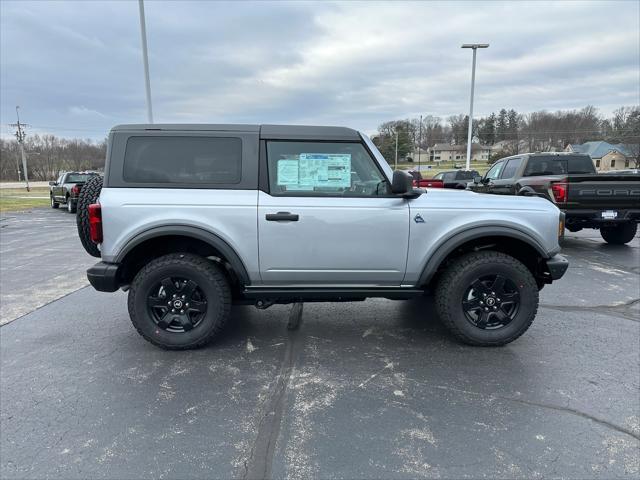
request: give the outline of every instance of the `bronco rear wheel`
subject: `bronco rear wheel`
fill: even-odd
[[[76,205],[77,215],[76,219],[78,234],[84,249],[91,255],[95,257],[101,257],[100,251],[95,243],[93,243],[90,237],[89,216],[88,208],[90,204],[96,203],[100,194],[103,184],[103,180],[101,176],[95,176],[87,181],[80,192],[78,200]]]
[[[443,274],[437,286],[435,296],[438,313],[445,326],[461,341],[470,345],[485,346],[497,346],[506,344],[516,339],[528,329],[536,315],[539,300],[536,280],[526,266],[516,259],[503,253],[491,251],[468,253],[453,262]]]
[[[128,306],[131,321],[138,332],[150,343],[165,349],[181,350],[201,347],[216,338],[222,330],[229,316],[231,301],[230,289],[226,277],[213,262],[203,257],[186,253],[177,253],[163,256],[150,262],[136,276],[129,291]]]

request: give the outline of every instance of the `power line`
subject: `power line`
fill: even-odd
[[[86,132],[97,133],[103,131],[102,129],[98,129],[76,128],[71,128],[51,126],[37,125],[29,125],[30,127],[40,129],[47,129],[57,131],[82,132]],[[13,126],[16,124],[2,124],[8,126]],[[105,134],[106,136],[106,132],[104,130]]]
[[[25,182],[27,191],[30,191],[28,176],[27,163],[26,156],[24,150],[24,139],[26,136],[26,132],[24,132],[23,127],[27,127],[28,125],[20,123],[19,112],[19,106],[16,106],[17,123],[9,125],[13,127],[18,127],[15,135],[17,139],[20,146],[21,156]],[[20,181],[20,173],[19,166],[17,163],[18,181]]]

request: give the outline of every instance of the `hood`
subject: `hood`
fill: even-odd
[[[559,212],[558,208],[551,202],[543,198],[537,197],[516,196],[510,195],[499,195],[473,192],[468,190],[446,189],[435,188],[433,189],[426,189],[426,193],[415,199],[411,200],[411,207],[464,209],[465,210],[484,210],[493,209],[497,210],[526,211],[540,211]]]

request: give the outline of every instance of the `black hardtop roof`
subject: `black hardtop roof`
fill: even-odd
[[[522,153],[511,155],[507,157],[504,157],[496,161],[508,159],[515,157],[530,156],[528,157],[545,156],[554,156],[561,157],[572,156],[570,157],[581,156],[588,157],[590,158],[588,154],[575,152],[529,152],[525,153]]]
[[[257,125],[235,124],[123,124],[114,126],[111,131],[115,132],[124,131],[129,132],[134,131],[138,132],[143,131],[207,131],[230,132],[259,133],[262,139],[317,140],[360,141],[360,136],[357,131],[346,127],[326,126],[291,125]]]

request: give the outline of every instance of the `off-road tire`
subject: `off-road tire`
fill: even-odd
[[[441,277],[437,285],[435,293],[436,308],[441,321],[454,336],[463,343],[476,346],[500,346],[510,343],[522,335],[530,326],[536,316],[539,300],[538,287],[534,277],[526,266],[516,259],[501,252],[489,251],[483,251],[466,254],[451,263]],[[472,283],[482,275],[500,274],[510,280],[517,286],[520,297],[520,304],[514,318],[506,325],[494,330],[484,330],[471,323],[466,317],[462,305],[463,297]]]
[[[58,209],[60,205],[59,203],[54,201],[53,195],[50,195],[50,202],[51,208],[56,209]]]
[[[77,213],[76,219],[78,234],[82,244],[87,253],[98,258],[101,256],[100,251],[95,243],[93,243],[90,237],[89,215],[88,206],[96,202],[100,194],[103,184],[103,180],[101,176],[95,176],[87,181],[80,192],[76,207]]]
[[[637,223],[633,222],[628,222],[612,227],[602,227],[600,230],[601,235],[607,243],[617,245],[622,245],[630,242],[635,236],[637,232]]]
[[[157,258],[141,269],[135,277],[128,294],[128,308],[132,324],[144,339],[161,348],[171,350],[183,350],[199,348],[213,341],[222,331],[229,317],[232,299],[228,279],[215,263],[203,257],[188,253],[174,253]],[[195,281],[205,294],[207,301],[207,308],[204,318],[192,330],[175,333],[164,330],[159,327],[148,312],[147,304],[148,296],[154,285],[167,276],[181,277]]]

